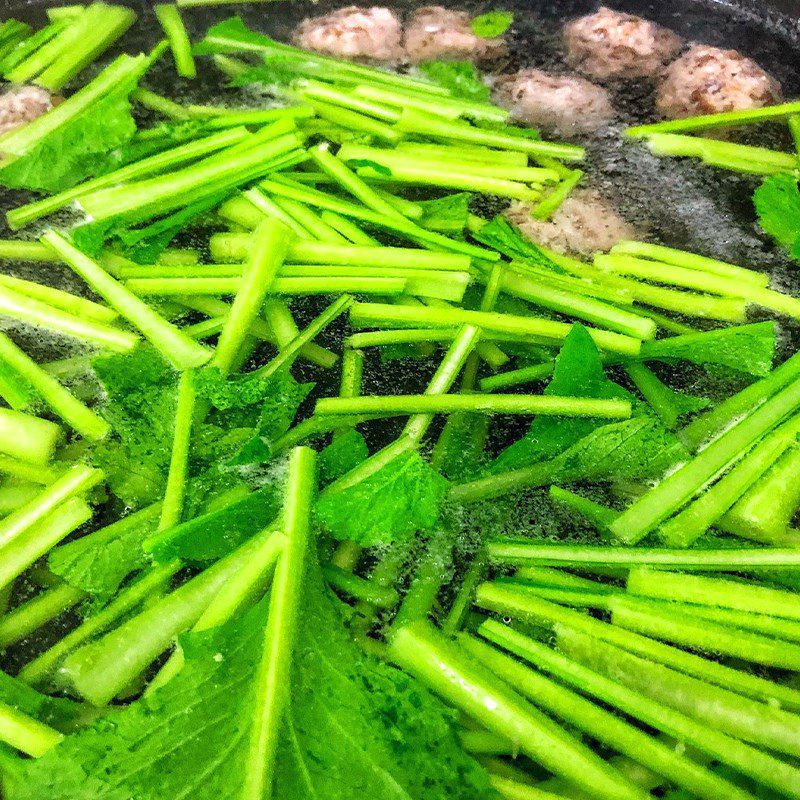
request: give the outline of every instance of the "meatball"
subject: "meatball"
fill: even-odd
[[[705,45],[695,45],[668,67],[657,91],[656,108],[661,115],[668,118],[682,118],[729,111],[759,108],[781,101],[781,88],[777,81],[752,60],[733,50],[725,50]]]
[[[511,110],[512,120],[554,132],[562,136],[592,132],[609,122],[614,117],[614,110],[607,90],[583,78],[573,75],[555,75],[533,68],[523,69],[512,75],[502,76],[495,82],[493,94],[496,103]]]
[[[295,31],[293,38],[295,44],[302,48],[338,57],[384,61],[394,61],[402,58],[402,27],[399,18],[389,9],[382,7],[360,8],[351,5],[323,16],[308,18],[302,21]]]
[[[514,202],[506,212],[506,217],[533,241],[563,254],[590,255],[598,251],[607,251],[620,240],[637,238],[634,228],[626,221],[594,190],[581,190],[571,194],[547,221],[531,218],[529,206],[521,202]]]
[[[405,25],[405,48],[408,59],[413,63],[436,59],[475,60],[485,60],[497,57],[505,53],[505,44],[502,38],[485,39],[478,36],[471,29],[471,16],[465,12],[449,10],[439,6],[430,6],[415,10]]]
[[[17,86],[0,95],[0,135],[33,120],[42,115],[52,107],[52,98],[48,90],[35,86]]]
[[[567,60],[575,68],[598,79],[619,78],[636,78],[657,76],[681,47],[681,41],[677,34],[652,22],[633,15],[617,12],[602,6],[597,12],[572,21],[564,28],[564,39],[567,50]]]

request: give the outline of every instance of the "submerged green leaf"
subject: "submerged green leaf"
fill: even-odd
[[[513,23],[514,19],[513,13],[506,11],[494,11],[485,13],[474,18],[471,24],[472,31],[478,36],[482,38],[494,38],[503,35]]]
[[[484,83],[475,65],[467,61],[430,61],[419,64],[419,70],[434,82],[450,91],[454,97],[482,102],[488,102],[490,98],[490,90]]]
[[[406,539],[418,531],[432,530],[439,520],[440,510],[448,482],[415,451],[408,451],[397,456],[368,477],[347,488],[337,489],[335,484],[318,499],[315,513],[336,539],[349,539],[366,546]]]
[[[776,240],[791,254],[797,259],[800,243],[800,190],[796,176],[787,174],[779,174],[767,177],[755,192],[753,199],[762,229]]]

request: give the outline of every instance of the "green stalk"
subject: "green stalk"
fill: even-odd
[[[392,278],[384,277],[353,277],[333,275],[321,277],[280,277],[275,280],[271,288],[275,293],[288,296],[350,293],[361,294],[372,294],[380,296],[397,296],[405,293],[408,281],[403,277]],[[151,297],[199,296],[208,295],[214,296],[235,295],[241,290],[242,278],[237,278],[149,278],[127,280],[124,285],[134,296]]]
[[[65,31],[32,56],[32,60],[41,63],[40,55],[45,49],[62,43],[61,51],[44,70],[42,70],[34,82],[52,92],[57,92],[104,52],[132,26],[136,19],[136,15],[132,10],[122,6],[112,6],[98,3],[88,6],[84,13],[71,22]],[[14,70],[24,70],[24,63]],[[100,9],[96,15],[91,14],[95,8]]]
[[[796,151],[800,157],[800,115],[794,114],[788,118],[787,122],[795,147]]]
[[[514,687],[532,702],[596,740],[633,759],[664,778],[666,782],[684,787],[694,797],[710,800],[749,800],[750,794],[692,760],[677,750],[551,679],[525,666],[478,639],[462,634],[458,640],[466,650],[502,680]]]
[[[18,230],[33,221],[66,207],[74,201],[99,189],[128,182],[138,178],[152,175],[242,142],[248,135],[244,128],[239,127],[228,130],[172,148],[140,160],[104,175],[81,183],[72,188],[46,198],[18,207],[7,212],[7,220],[11,230]]]
[[[556,625],[558,648],[568,656],[662,705],[672,708],[702,723],[760,747],[795,756],[800,752],[800,717],[741,696],[633,655],[605,642],[592,639],[584,634],[567,627]],[[795,791],[800,795],[800,788],[795,784]]]
[[[181,122],[190,120],[192,117],[191,113],[182,105],[164,96],[150,90],[141,87],[137,87],[130,93],[130,99],[134,102],[148,109],[156,112],[172,120]]]
[[[130,352],[140,340],[135,334],[103,323],[96,322],[68,313],[35,299],[0,285],[0,314],[19,321],[58,332],[117,352]]]
[[[539,220],[548,220],[563,203],[576,186],[580,183],[584,175],[583,170],[571,170],[569,176],[560,181],[534,208],[531,213],[532,217]]]
[[[550,415],[570,417],[596,417],[606,419],[627,419],[630,415],[630,405],[627,401],[532,395],[504,395],[454,394],[432,395],[415,395],[365,396],[354,398],[323,398],[317,401],[314,413],[318,415],[335,414],[381,414],[385,416],[400,416],[416,414],[444,414],[465,412],[495,414]]]
[[[48,589],[7,613],[0,620],[0,646],[5,648],[26,638],[79,603],[86,598],[86,592],[64,583]]]
[[[25,481],[43,485],[49,484],[55,481],[61,473],[60,467],[56,466],[46,467],[6,456],[0,455],[0,473]]]
[[[32,500],[41,489],[37,484],[30,482],[21,483],[9,482],[0,487],[0,514],[5,516]]]
[[[449,611],[442,624],[441,628],[444,635],[449,637],[455,634],[461,627],[472,604],[475,591],[477,586],[484,578],[487,567],[487,559],[484,551],[479,551],[474,558],[460,585],[458,592]]]
[[[258,551],[267,535],[272,535],[272,530],[251,539],[232,553],[94,642],[84,645],[67,656],[59,673],[61,679],[94,705],[105,705],[168,647],[175,637],[193,626],[221,588],[231,581],[240,569],[249,563],[254,552]]]
[[[343,163],[340,150],[339,157],[335,157],[331,154],[327,145],[323,144],[318,146],[310,151],[313,159],[320,168],[343,188],[376,213],[392,218],[405,219],[396,209],[373,190],[360,176],[360,170],[354,172]]]
[[[176,369],[183,370],[201,366],[209,360],[211,352],[191,339],[128,290],[125,286],[114,279],[97,263],[85,255],[60,234],[54,231],[48,231],[41,240],[49,245],[73,271],[85,280],[91,288],[101,296],[130,323],[139,330]]]
[[[657,327],[655,323],[628,310],[617,308],[605,302],[569,291],[563,291],[556,287],[550,287],[541,281],[521,275],[506,273],[502,276],[501,287],[504,292],[545,308],[598,325],[606,329],[640,339],[654,339]]]
[[[380,608],[392,608],[398,602],[398,595],[395,589],[388,587],[381,587],[372,581],[366,580],[355,575],[349,570],[332,564],[324,567],[323,572],[325,579],[331,586],[355,600]]]
[[[350,143],[345,143],[338,151],[337,158],[342,161],[368,161],[387,168],[390,172],[386,179],[392,181],[403,181],[403,175],[412,175],[428,173],[453,173],[460,170],[474,179],[481,178],[503,179],[527,184],[554,183],[559,179],[557,171],[538,167],[509,165],[488,160],[479,162],[463,158],[457,149],[441,148],[439,153],[427,155],[424,151],[415,150],[409,153],[401,149],[385,149]],[[370,177],[380,177],[381,173],[370,166]],[[451,157],[442,157],[442,153],[453,153]],[[479,183],[475,183],[475,188],[479,188]]]
[[[401,133],[393,126],[388,125],[369,116],[333,104],[322,102],[303,96],[303,100],[314,109],[316,116],[336,126],[340,126],[350,131],[358,131],[391,143],[395,143],[403,138]]]
[[[556,486],[551,486],[549,492],[550,499],[564,506],[584,517],[600,531],[607,531],[609,524],[618,516],[618,512],[606,506]]]
[[[425,229],[409,220],[402,220],[395,218],[388,218],[366,208],[334,196],[283,178],[279,179],[267,179],[260,182],[260,187],[274,195],[290,197],[313,206],[329,210],[372,224],[383,229],[402,234],[406,238],[416,242],[423,242],[447,251],[459,253],[489,261],[497,261],[501,258],[498,253]]]
[[[302,348],[315,338],[340,315],[346,312],[352,303],[352,298],[347,295],[342,295],[325,309],[302,331],[270,361],[253,372],[265,378],[274,375],[282,369],[290,367]]]
[[[430,91],[429,85],[425,86],[425,91],[412,91],[397,87],[392,87],[369,84],[358,84],[349,92],[353,95],[393,106],[400,110],[407,107],[450,119],[464,117],[479,121],[502,123],[508,118],[509,112],[496,106],[453,97],[435,96],[426,96]],[[500,156],[506,155],[500,152]]]
[[[245,271],[224,328],[219,338],[211,365],[219,368],[223,375],[227,375],[243,342],[262,307],[285,257],[292,234],[280,221],[265,219],[255,231],[251,259]]]
[[[648,135],[645,142],[647,146],[654,155],[661,156],[695,157],[710,165],[751,174],[766,175],[797,169],[797,159],[796,155],[763,148],[699,137],[665,133],[657,133]]]
[[[619,587],[614,585],[601,583],[597,581],[583,578],[557,568],[533,566],[535,567],[519,567],[510,580],[514,582],[521,582],[527,585],[533,584],[538,586],[555,587],[601,594],[612,594],[620,591]]]
[[[102,471],[76,464],[68,469],[33,499],[0,522],[0,549],[11,543],[33,526],[37,525],[48,515],[64,502],[87,491],[99,483],[103,476]]]
[[[466,123],[449,121],[437,116],[421,112],[405,106],[400,119],[394,126],[398,131],[409,134],[426,136],[436,139],[443,139],[476,144],[539,155],[547,156],[568,161],[581,161],[586,153],[583,148],[575,145],[559,144],[532,139],[521,135],[513,128],[500,128],[493,130],[475,127]]]
[[[481,379],[479,384],[482,391],[489,392],[533,382],[544,380],[551,376],[555,365],[554,361],[548,361],[540,364],[509,371]]]
[[[632,594],[659,599],[667,599],[750,612],[762,613],[788,619],[800,620],[800,610],[796,602],[796,595],[792,592],[720,578],[674,573],[643,568],[633,568],[629,574],[627,588]]]
[[[714,436],[727,429],[738,419],[748,414],[800,377],[800,354],[796,354],[771,371],[770,374],[723,401],[712,409],[702,414],[685,427],[681,433],[681,438],[690,448],[695,450]]]
[[[182,296],[177,298],[182,305],[212,317],[217,316],[227,317],[230,312],[230,305],[219,299],[211,297],[192,297]],[[284,332],[273,330],[265,320],[256,320],[252,325],[250,333],[260,339],[280,347],[284,346],[296,336],[299,331],[293,321],[294,331],[291,336],[284,336]],[[299,352],[305,360],[324,368],[330,368],[335,365],[337,359],[336,355],[314,343],[310,342],[302,347]],[[266,302],[271,303],[276,302],[278,298],[272,298]],[[273,313],[271,321],[276,320]]]
[[[357,168],[356,174],[372,181],[437,187],[467,191],[474,191],[484,194],[513,199],[534,203],[540,201],[542,190],[519,182],[490,177],[482,177],[474,175],[471,170],[464,168],[460,171],[455,168],[448,169],[443,167],[435,168],[428,166],[403,165],[393,167],[389,177],[373,166],[362,166]]]
[[[346,242],[345,238],[334,229],[322,221],[321,217],[307,206],[292,199],[279,197],[274,199],[267,198],[259,192],[267,204],[272,204],[276,206],[283,216],[289,217],[295,224],[290,226],[293,230],[300,228],[304,233],[303,239],[337,244]]]
[[[607,609],[612,613],[612,622],[621,627],[654,638],[673,643],[709,654],[722,654],[765,666],[796,671],[800,670],[800,646],[768,636],[747,632],[739,628],[717,623],[711,620],[680,611],[673,610],[672,603],[647,602],[634,597],[619,596],[608,599]]]
[[[419,621],[396,630],[389,644],[389,657],[456,707],[473,717],[489,730],[516,743],[520,751],[555,774],[559,775],[592,792],[595,798],[643,800],[647,795],[631,783],[587,747],[530,704],[522,697],[471,660],[455,645],[436,632],[429,623]]]
[[[794,621],[763,614],[671,601],[668,606],[683,614],[716,624],[726,630],[735,629],[737,637],[741,630],[754,632],[768,638],[771,643],[775,643],[775,639],[800,643],[800,624]]]
[[[349,241],[354,244],[364,247],[370,247],[379,245],[378,240],[368,234],[348,219],[332,211],[325,210],[320,213],[320,218]]]
[[[115,321],[118,317],[117,311],[79,296],[42,284],[2,274],[0,278],[0,284],[18,293],[40,301],[72,315],[103,324]]]
[[[69,19],[57,19],[31,35],[21,37],[8,47],[4,47],[0,61],[0,69],[4,73],[3,78],[7,77],[7,73],[26,60],[35,52],[59,34],[69,23]],[[79,12],[83,12],[83,7],[80,7]]]
[[[625,510],[610,526],[612,533],[624,543],[633,544],[655,529],[671,515],[677,511],[719,473],[739,458],[751,446],[800,406],[800,380],[796,380],[757,408],[749,415],[699,453],[690,461],[668,476]]]
[[[0,396],[10,408],[16,411],[24,411],[34,402],[34,393],[32,389],[22,376],[7,363],[0,360]]]
[[[717,523],[718,528],[740,537],[768,544],[779,545],[797,541],[789,531],[789,526],[800,503],[800,448],[793,444],[775,463],[764,476],[758,479]]]
[[[0,548],[0,587],[5,587],[11,583],[38,559],[73,531],[92,517],[92,509],[81,499],[73,497],[68,499],[24,530],[11,541],[6,541]]]
[[[91,639],[104,632],[124,618],[148,598],[161,589],[181,567],[180,562],[175,561],[152,568],[118,594],[116,598],[96,614],[88,618],[54,645],[24,666],[18,675],[19,679],[30,685],[41,686],[46,683],[67,655]]]
[[[748,697],[769,703],[778,702],[782,707],[795,710],[800,709],[800,691],[674,647],[609,624],[543,599],[524,587],[509,584],[483,583],[477,590],[476,603],[479,607],[533,623],[552,627],[557,624],[577,630],[600,641],[608,642],[651,661],[668,666],[675,670]]]
[[[231,581],[222,588],[212,600],[192,628],[194,632],[203,631],[224,624],[245,608],[255,602],[268,587],[277,562],[285,549],[286,538],[281,532],[274,532],[263,544],[260,550],[252,556],[251,561],[239,571]],[[167,683],[180,672],[185,662],[183,649],[178,641],[169,658],[149,683],[144,693],[145,698]]]
[[[653,702],[647,697],[580,664],[549,648],[493,620],[481,624],[479,632],[482,636],[520,656],[574,688],[620,710],[629,715],[690,745],[753,778],[793,797],[799,797],[796,769],[773,757],[714,728],[699,723],[677,711]]]
[[[396,325],[402,326],[427,325],[433,327],[455,327],[461,325],[472,325],[491,331],[518,335],[523,340],[532,337],[543,338],[559,344],[565,338],[572,326],[568,324],[545,319],[492,312],[471,311],[458,308],[432,308],[363,303],[354,303],[350,315],[352,324],[357,327]],[[608,351],[631,355],[638,355],[641,345],[639,340],[617,333],[596,329],[588,329],[597,346]]]
[[[446,160],[459,163],[470,162],[481,164],[491,163],[517,167],[525,167],[529,164],[527,154],[517,151],[501,151],[478,145],[468,146],[462,144],[453,145],[402,141],[396,146],[395,151],[408,155],[420,155],[430,159]],[[558,170],[554,168],[556,173],[560,174]]]
[[[626,255],[611,254],[595,256],[594,263],[599,269],[644,280],[708,292],[726,297],[741,297],[749,304],[755,305],[796,319],[800,317],[800,303],[797,299],[773,290],[756,285],[751,281],[744,281],[738,277],[722,276],[670,264],[666,265]]]
[[[102,440],[111,430],[107,422],[98,416],[77,399],[55,379],[43,370],[6,335],[0,332],[0,359],[9,365],[30,384],[37,393],[53,411],[68,425],[84,437],[94,440]]]
[[[754,284],[762,288],[767,287],[771,281],[768,274],[730,264],[726,262],[670,247],[635,241],[624,240],[615,244],[609,252],[614,255],[625,255],[686,268],[713,275]]]
[[[644,125],[629,127],[625,132],[626,136],[637,137],[644,137],[656,133],[685,133],[712,129],[718,127],[729,127],[759,123],[770,120],[782,120],[800,112],[800,101],[794,101],[761,108],[740,110],[702,115],[685,119],[679,119]]]
[[[80,203],[85,212],[96,221],[127,215],[148,215],[163,214],[229,187],[264,174],[270,170],[272,161],[288,154],[303,142],[300,135],[291,131],[294,124],[292,120],[281,120],[265,128],[259,135],[270,138],[249,149],[234,153],[225,150],[182,169],[163,175],[132,182],[122,186],[107,187],[82,196]]]
[[[536,544],[524,539],[497,539],[489,542],[487,546],[488,558],[494,563],[524,566],[599,567],[622,567],[651,566],[669,569],[707,571],[742,571],[769,570],[779,568],[795,568],[800,566],[800,551],[793,549],[764,548],[696,549],[668,549],[639,547],[551,544]]]
[[[659,535],[667,544],[676,547],[689,546],[721,518],[759,478],[764,475],[789,447],[795,443],[800,432],[800,415],[777,428],[756,445],[720,479],[684,509],[661,526]]]
[[[405,269],[424,269],[460,272],[471,271],[471,259],[466,255],[449,252],[441,252],[401,247],[367,246],[306,240],[295,240],[290,245],[286,258],[287,264],[306,265],[325,264],[339,266],[352,266]],[[220,233],[213,235],[209,242],[211,256],[215,261],[223,263],[245,261],[252,246],[252,234]]]
[[[25,714],[10,705],[0,702],[0,742],[34,758],[38,758],[57,745],[64,737],[61,733]]]
[[[270,597],[270,604],[263,644],[263,650],[256,678],[256,699],[245,772],[243,799],[258,800],[272,796],[273,770],[278,746],[280,725],[289,696],[285,686],[289,684],[306,558],[309,545],[311,510],[315,485],[315,451],[301,447],[290,454],[282,525],[288,543],[279,560]]]
[[[187,370],[181,374],[178,385],[171,456],[159,526],[159,530],[166,530],[180,523],[182,516],[187,480],[193,419],[195,412],[195,374],[193,370]]]
[[[185,78],[196,78],[196,66],[192,55],[189,37],[177,6],[169,4],[157,4],[154,9],[156,16],[164,31],[170,46],[178,75]]]
[[[52,458],[57,444],[62,434],[61,427],[52,422],[27,413],[4,408],[0,408],[0,453],[24,460],[36,465],[46,465]]]

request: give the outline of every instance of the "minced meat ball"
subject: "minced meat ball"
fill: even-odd
[[[295,31],[293,39],[296,45],[302,48],[338,57],[384,61],[400,60],[403,54],[402,45],[402,27],[399,18],[388,8],[381,7],[361,8],[351,6],[339,9],[329,14],[303,20]]]
[[[0,135],[33,120],[42,115],[52,107],[52,98],[48,90],[35,86],[21,86],[12,88],[0,95]]]
[[[439,6],[431,6],[414,10],[405,26],[405,47],[407,58],[414,63],[429,60],[441,59],[472,60],[480,61],[497,57],[505,53],[505,44],[502,38],[480,38],[471,29],[472,16],[465,12],[449,10]]]
[[[601,7],[597,12],[572,21],[564,28],[564,39],[567,50],[567,60],[575,68],[598,79],[654,77],[658,75],[679,50],[681,41],[677,34],[652,22],[636,16]]]
[[[507,76],[501,76],[494,84],[494,100],[500,105],[509,109],[515,121],[554,132],[563,136],[592,132],[610,121],[614,115],[614,110],[607,90],[583,78],[573,75],[554,75],[537,69],[529,68]]]
[[[705,45],[695,45],[669,66],[657,90],[656,107],[660,115],[672,119],[739,110],[759,108],[781,102],[781,89],[779,83],[755,62],[734,50],[725,50]]]
[[[508,219],[533,241],[560,253],[587,256],[599,251],[607,251],[620,240],[637,238],[634,228],[617,213],[613,207],[594,190],[582,190],[572,193],[548,220],[544,221],[531,218],[529,205],[516,200],[505,213]]]

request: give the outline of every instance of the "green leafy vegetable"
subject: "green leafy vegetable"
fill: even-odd
[[[513,23],[514,19],[514,15],[510,12],[506,11],[492,11],[478,16],[473,19],[471,25],[472,31],[478,36],[482,38],[494,38],[503,35]]]
[[[454,97],[483,102],[488,102],[490,97],[490,90],[484,83],[474,64],[466,61],[431,61],[420,64],[419,69],[431,80],[449,90]]]
[[[440,508],[448,482],[414,451],[400,453],[371,475],[346,488],[338,489],[335,484],[319,498],[315,509],[319,519],[336,538],[352,540],[366,546],[408,538],[418,531],[432,530],[439,520]]]
[[[344,475],[368,458],[369,452],[366,442],[361,434],[354,430],[349,430],[333,438],[331,443],[320,452],[318,463],[319,479],[321,484],[326,485]]]
[[[779,174],[766,177],[761,186],[754,192],[754,203],[762,229],[771,236],[791,254],[796,258],[800,247],[800,191],[796,177],[788,174]]]
[[[156,531],[161,505],[155,504],[96,531],[52,550],[48,558],[48,568],[66,582],[102,600],[110,598],[129,574],[149,564],[149,559],[141,548],[145,538]]]
[[[533,242],[502,216],[496,216],[493,220],[485,225],[477,232],[472,234],[475,239],[483,244],[496,250],[511,259],[521,259],[561,274],[563,270],[559,267]]]
[[[417,204],[423,208],[423,215],[419,221],[422,226],[431,230],[458,235],[462,233],[466,227],[469,215],[469,205],[472,195],[466,192],[462,192],[430,200],[422,201]]]
[[[551,395],[596,398],[622,398],[630,396],[626,391],[609,380],[605,375],[597,347],[584,327],[576,324],[566,338],[556,361],[553,377],[543,393]],[[541,416],[534,419],[527,434],[502,452],[491,466],[493,472],[523,467],[536,462],[552,459],[598,427],[600,421],[591,419],[571,419]]]
[[[304,581],[303,613],[295,659],[292,702],[280,744],[273,795],[280,800],[295,800],[302,791],[303,796],[345,800],[364,792],[388,800],[475,800],[493,797],[485,772],[461,750],[452,727],[453,717],[414,680],[364,654],[350,640],[333,599],[322,588],[318,574]],[[240,796],[254,705],[254,672],[262,642],[266,606],[263,602],[242,618],[205,632],[188,634],[181,639],[186,664],[172,680],[152,694],[123,709],[110,709],[84,731],[71,735],[39,760],[15,760],[6,768],[4,786],[8,800],[46,797],[52,800],[114,800],[125,797],[160,800],[166,797],[191,797],[197,800]]]

